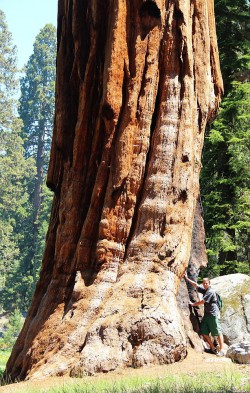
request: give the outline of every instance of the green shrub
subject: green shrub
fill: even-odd
[[[3,336],[0,340],[0,350],[11,349],[13,346],[22,327],[23,323],[23,317],[21,313],[18,309],[15,309],[13,313],[10,316],[9,322],[7,324],[4,331]]]

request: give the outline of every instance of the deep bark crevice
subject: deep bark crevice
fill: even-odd
[[[127,254],[131,240],[133,237],[138,218],[138,214],[141,203],[143,196],[143,192],[144,184],[146,180],[148,172],[148,167],[150,160],[150,158],[152,154],[151,149],[153,150],[152,143],[153,134],[158,120],[158,116],[160,105],[161,86],[159,82],[158,81],[158,85],[157,92],[155,102],[154,111],[152,115],[151,123],[150,128],[150,138],[149,149],[147,153],[145,164],[145,169],[143,177],[141,181],[141,184],[138,190],[135,208],[134,209],[134,213],[133,217],[132,222],[125,246],[124,259],[125,261],[127,258]]]
[[[157,5],[154,1],[144,1],[140,7],[139,12],[141,28],[141,36],[143,40],[150,32],[153,28],[160,25],[161,21],[161,12]]]
[[[136,73],[136,63],[135,65],[136,59],[136,49],[135,45],[136,37],[136,13],[132,12],[131,11],[131,2],[130,0],[126,0],[126,7],[127,11],[126,20],[126,40],[128,51],[128,56],[129,62],[128,66],[129,68],[129,72],[131,79],[135,77]]]

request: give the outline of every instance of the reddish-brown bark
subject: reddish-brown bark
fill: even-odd
[[[41,274],[27,319],[7,365],[7,373],[14,378],[38,378],[49,375],[93,373],[132,365],[136,367],[152,363],[169,363],[185,358],[187,349],[187,342],[177,304],[176,297],[180,280],[189,262],[194,214],[199,188],[199,177],[205,125],[216,113],[222,89],[218,57],[212,0],[159,0],[153,1],[131,0],[59,0],[56,111],[48,184],[55,194]],[[106,259],[99,268],[96,259],[96,249],[101,246],[107,249]]]

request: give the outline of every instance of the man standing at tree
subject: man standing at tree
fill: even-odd
[[[201,300],[190,304],[192,307],[197,306],[204,304],[204,316],[201,322],[200,332],[206,342],[209,344],[211,352],[219,356],[224,356],[223,348],[224,344],[223,336],[220,321],[220,312],[217,304],[215,291],[211,288],[209,279],[205,277],[202,281],[202,285],[199,285],[194,281],[188,278],[187,273],[185,273],[184,277],[189,283],[197,289],[197,291],[203,295],[203,299]],[[220,345],[220,350],[218,353],[211,338],[210,333],[214,337],[218,337],[219,347]]]

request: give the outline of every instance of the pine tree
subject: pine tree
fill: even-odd
[[[47,171],[49,154],[50,149],[53,125],[54,109],[55,71],[56,47],[56,30],[53,25],[47,24],[40,32],[35,40],[33,53],[29,59],[26,67],[25,74],[21,81],[20,116],[23,121],[22,135],[24,140],[25,153],[26,157],[34,157],[36,164],[36,178],[30,190],[32,205],[32,214],[30,226],[29,242],[26,241],[27,256],[26,261],[30,274],[33,275],[35,283],[40,265],[51,202],[52,196],[44,188],[44,184]]]
[[[206,135],[203,159],[203,169],[201,179],[201,188],[204,206],[208,253],[209,253],[209,270],[216,275],[237,272],[250,273],[249,235],[250,221],[250,185],[249,148],[250,144],[249,125],[249,116],[250,102],[249,98],[250,86],[249,80],[250,68],[249,33],[249,1],[227,1],[223,0],[214,2],[217,15],[217,31],[223,77],[225,85],[225,94],[218,117],[210,127]]]
[[[20,233],[21,226],[28,214],[28,187],[30,179],[33,177],[33,159],[25,159],[24,154],[23,142],[20,135],[22,122],[17,115],[18,102],[16,98],[18,85],[16,60],[16,49],[12,43],[12,38],[7,26],[4,13],[0,10],[0,116],[0,284],[2,304],[1,303],[0,308],[4,307],[8,309],[19,306],[17,298],[19,293],[15,292],[16,284],[13,279],[17,280],[20,272],[20,240],[22,236]]]
[[[216,27],[218,39],[218,44],[225,91],[225,96],[231,89],[231,82],[235,79],[239,78],[242,80],[248,76],[249,80],[249,75],[248,58],[247,53],[249,49],[250,25],[250,5],[249,0],[215,0]]]

